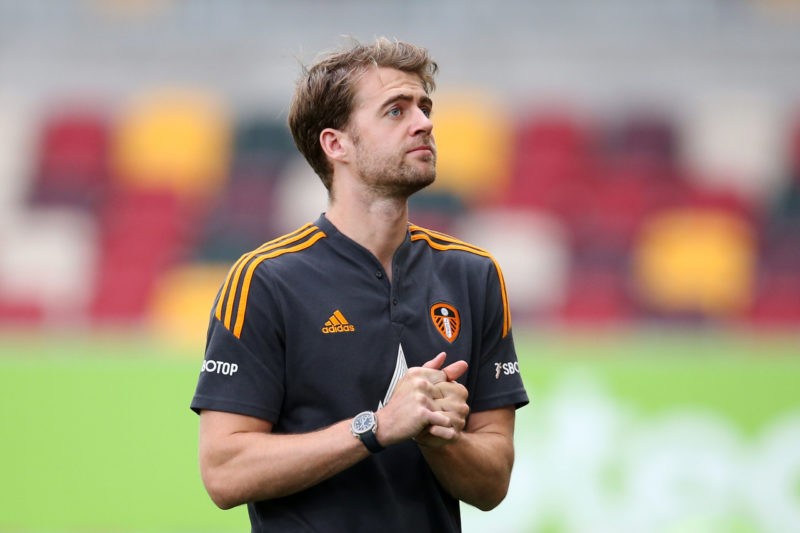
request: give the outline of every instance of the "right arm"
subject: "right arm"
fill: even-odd
[[[302,434],[274,434],[272,423],[258,418],[220,411],[202,410],[200,417],[199,451],[201,475],[205,486],[214,503],[225,510],[243,503],[286,496],[313,486],[361,461],[370,454],[365,447],[350,431],[350,420],[343,420],[321,430]],[[438,362],[432,367],[412,367],[400,382],[390,402],[376,413],[378,420],[378,440],[384,447],[411,439],[430,426],[448,427],[452,424],[450,418],[438,410],[434,397],[440,396],[434,385],[448,380],[448,369],[438,370],[444,360],[441,355],[431,361]]]
[[[201,414],[199,448],[201,476],[211,498],[220,508],[227,509],[246,502],[285,496],[312,486],[346,469],[369,455],[365,447],[351,434],[348,421],[342,421],[319,431],[305,434],[271,434],[272,423],[257,418],[225,412],[204,410]]]

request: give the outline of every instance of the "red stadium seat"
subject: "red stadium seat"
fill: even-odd
[[[557,320],[568,325],[599,327],[614,327],[626,324],[636,317],[636,307],[629,294],[627,286],[627,277],[624,270],[607,266],[583,264],[575,264],[570,275],[569,290],[564,303],[557,311],[556,316]]]
[[[584,201],[591,197],[591,191],[587,189],[593,163],[592,158],[593,140],[591,130],[579,120],[567,112],[541,112],[522,119],[517,125],[512,162],[511,180],[503,204],[514,207],[537,207],[564,216],[581,209]]]
[[[46,313],[41,304],[35,302],[14,300],[6,299],[0,295],[0,324],[7,326],[36,326],[41,325],[44,321]]]
[[[800,323],[800,275],[797,271],[791,272],[774,272],[764,271],[760,277],[753,302],[746,315],[747,321],[756,326],[763,327],[780,328],[789,327],[796,328]]]
[[[142,319],[149,303],[157,277],[180,260],[189,257],[196,237],[197,213],[186,199],[171,191],[151,191],[135,190],[118,192],[105,207],[101,220],[102,231],[98,275],[92,307],[92,316],[99,321],[136,321]]]
[[[32,199],[35,203],[76,205],[96,209],[102,201],[108,180],[108,161],[109,125],[107,117],[99,110],[86,107],[64,107],[47,116],[43,125],[39,143],[39,153],[35,171]]]
[[[635,172],[648,175],[652,179],[661,179],[675,172],[678,164],[678,134],[672,121],[664,114],[655,109],[627,113],[621,119],[611,121],[605,133],[604,151],[605,157],[611,159],[617,167],[625,172]]]

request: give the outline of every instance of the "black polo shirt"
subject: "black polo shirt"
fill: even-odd
[[[197,412],[204,409],[232,412],[269,420],[275,433],[301,433],[317,430],[367,410],[377,410],[386,401],[405,368],[419,366],[445,350],[448,364],[462,358],[469,363],[469,371],[458,380],[468,388],[471,413],[511,405],[520,407],[528,402],[514,349],[506,290],[499,266],[487,252],[449,236],[411,225],[405,241],[394,254],[391,284],[375,255],[338,231],[323,215],[316,221],[242,256],[232,267],[212,310],[205,358],[191,406]],[[249,510],[254,531],[460,531],[459,503],[441,488],[413,441],[394,446],[309,489],[287,497],[252,503]]]

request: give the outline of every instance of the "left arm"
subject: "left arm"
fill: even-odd
[[[424,457],[440,484],[454,497],[485,511],[495,508],[505,498],[508,491],[514,458],[514,442],[515,408],[528,402],[518,374],[500,383],[497,379],[481,382],[484,396],[496,393],[508,398],[507,405],[470,414],[467,402],[468,390],[456,381],[466,370],[466,361],[459,361],[445,368],[446,380],[435,384],[438,394],[433,397],[437,408],[451,419],[448,426],[431,425],[414,438]],[[510,316],[503,278],[499,265],[492,259],[490,267],[486,272],[485,303],[483,313],[475,324],[482,324],[482,350],[477,358],[471,356],[470,360],[484,366],[474,369],[485,376],[494,364],[516,361],[510,329]]]
[[[457,406],[458,402],[444,403],[449,397],[452,401],[454,396],[445,394],[443,409],[451,418],[453,424],[451,428],[432,427],[420,434],[416,440],[428,464],[443,487],[454,497],[485,511],[495,508],[507,495],[514,458],[514,448],[513,439],[515,419],[515,409],[513,405],[470,414],[464,426],[465,412]],[[449,382],[446,386],[464,388],[457,383]],[[466,389],[455,394],[466,396]]]

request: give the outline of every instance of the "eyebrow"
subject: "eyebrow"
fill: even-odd
[[[399,101],[412,102],[416,99],[411,95],[402,93],[388,98],[380,107],[380,109],[384,109],[389,106]],[[433,103],[432,99],[426,95],[420,99],[420,104],[425,105],[432,107]]]

